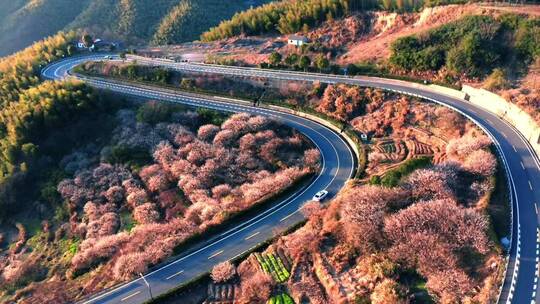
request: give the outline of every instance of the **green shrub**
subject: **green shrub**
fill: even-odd
[[[111,163],[126,164],[130,166],[140,167],[152,161],[152,157],[150,153],[146,150],[141,148],[135,148],[124,145],[119,145],[112,147],[111,152],[109,156],[106,161]]]
[[[505,89],[509,88],[509,81],[506,79],[504,71],[502,69],[496,68],[485,81],[484,83],[484,87],[485,89],[493,91],[494,90]]]
[[[204,108],[197,108],[196,112],[197,112],[205,124],[213,124],[219,126],[228,118],[228,115],[222,112],[217,111],[215,110]]]
[[[483,38],[481,34],[476,32],[471,32],[464,37],[457,46],[451,49],[448,53],[446,64],[449,69],[457,73],[464,74],[475,77],[479,77],[483,75],[500,61],[503,52],[497,50],[501,48],[490,41]]]
[[[278,52],[275,51],[271,53],[269,57],[269,64],[273,66],[277,66],[281,63],[282,59],[282,55]]]
[[[381,185],[385,186],[386,187],[396,187],[399,182],[402,176],[401,177],[401,173],[395,170],[391,170],[384,175],[381,180]]]
[[[540,56],[540,17],[532,20],[525,20],[521,19],[515,35],[515,46],[518,52],[518,55],[525,59],[526,59],[526,63],[536,57]]]
[[[169,120],[171,115],[174,111],[174,107],[166,103],[153,101],[149,101],[142,105],[137,111],[137,121],[152,124],[154,125],[160,122],[167,121]]]
[[[402,179],[417,169],[429,166],[431,163],[431,157],[422,157],[410,159],[404,162],[396,168],[389,171],[384,174],[380,181],[380,184],[386,187],[393,187],[397,186]]]
[[[540,53],[539,43],[540,39],[540,18],[528,19],[514,15],[506,14],[497,19],[489,16],[467,16],[418,35],[413,35],[400,38],[392,43],[389,63],[404,70],[436,71],[445,66],[452,72],[466,75],[472,77],[482,77],[489,73],[495,68],[507,64],[512,68],[521,68],[532,59]],[[515,56],[515,60],[509,61]]]
[[[369,181],[370,186],[371,185],[379,185],[381,184],[381,180],[380,176],[376,175],[372,175]]]

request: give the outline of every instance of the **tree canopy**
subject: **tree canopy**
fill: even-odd
[[[490,73],[493,69],[504,65],[517,63],[513,68],[519,68],[524,66],[540,53],[540,18],[532,19],[521,18],[515,15],[509,14],[496,18],[488,16],[467,16],[459,20],[439,27],[427,32],[420,36],[414,35],[399,38],[392,44],[390,62],[394,65],[404,70],[435,71],[445,67],[458,74],[465,74],[472,77],[481,77]]]
[[[83,115],[88,115],[98,109],[99,100],[91,88],[80,82],[43,82],[40,78],[40,71],[46,64],[66,55],[70,42],[76,37],[74,32],[62,33],[39,42],[24,50],[0,61],[0,222],[4,219],[5,215],[16,209],[18,202],[16,188],[21,188],[25,180],[37,173],[37,169],[47,157],[41,146],[51,134],[74,122]]]

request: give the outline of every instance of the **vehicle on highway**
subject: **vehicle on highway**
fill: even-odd
[[[327,197],[328,193],[328,191],[326,190],[322,190],[318,192],[314,195],[314,196],[312,200],[314,201],[318,201],[319,202],[323,200]]]
[[[537,205],[528,202],[538,201],[537,180],[538,166],[524,166],[521,160],[533,160],[536,165],[540,164],[525,139],[521,137],[518,131],[486,110],[468,101],[469,97],[461,98],[453,97],[413,83],[405,83],[388,79],[366,78],[352,78],[340,77],[340,81],[351,84],[380,88],[420,97],[453,108],[470,118],[487,132],[494,141],[509,178],[510,201],[515,219],[512,220],[512,230],[509,253],[504,266],[506,275],[499,295],[500,303],[527,303],[536,302],[538,285],[534,282],[538,279],[538,244],[537,216],[534,211]],[[224,240],[219,239],[202,249],[198,253],[177,259],[173,264],[169,264],[156,270],[152,275],[156,280],[173,275],[176,280],[169,285],[163,285],[160,294],[189,278],[176,276],[175,273],[197,263],[205,263],[205,268],[200,267],[201,271],[208,271],[218,260],[208,259],[218,252],[222,259],[233,257],[237,254],[249,249],[258,239],[263,237],[264,231],[257,237],[244,242],[234,251],[221,253],[224,248],[237,240],[236,235],[249,236],[252,230],[271,231],[273,229],[261,229],[268,224],[267,218],[279,223],[279,219],[296,219],[287,215],[293,210],[298,210],[298,203],[304,203],[305,199],[293,200],[265,214],[248,225],[250,229],[245,235],[242,227],[227,234]],[[330,76],[315,74],[296,74],[288,71],[284,72],[232,67],[217,67],[210,65],[196,65],[187,64],[174,66],[185,71],[192,71],[246,76],[253,75],[285,81],[301,79],[317,80],[322,82],[335,83],[338,76]],[[109,301],[119,301],[135,294],[140,297],[149,298],[141,291],[144,286],[139,286],[139,281],[135,280],[110,291],[92,297],[88,303],[103,303]],[[42,74],[47,79],[61,79],[69,75],[70,70],[85,61],[100,60],[92,55],[85,58],[75,57],[54,63],[43,69]],[[146,98],[153,98],[155,93],[127,84],[116,84],[88,79],[87,82],[98,88],[111,89],[122,94],[134,94]],[[261,108],[253,109],[233,103],[227,103],[226,107],[233,107],[246,112],[263,111],[271,115],[281,114],[284,119],[290,119],[287,115]],[[337,159],[330,161],[327,157],[323,158],[326,164],[343,168],[352,168],[352,164],[343,165],[341,157],[348,154],[336,151]],[[337,182],[333,179],[336,175],[332,179],[334,185],[326,185],[321,181],[311,189],[328,189],[333,193],[339,190],[344,181]],[[202,106],[198,101],[182,98],[182,103],[195,106]],[[178,96],[164,94],[162,100],[178,102]],[[214,102],[210,99],[202,99],[218,109],[222,102]],[[316,194],[313,199],[319,201],[327,197],[317,195],[324,190]],[[130,301],[137,304],[140,299],[133,297]],[[167,65],[159,60],[151,64]],[[339,140],[331,140],[332,144],[339,144]],[[291,116],[301,121],[301,117]],[[134,292],[137,287],[142,289]],[[335,157],[330,152],[328,156]],[[317,136],[315,132],[310,135]]]
[[[112,60],[112,56],[108,55],[107,55],[103,57],[105,58],[103,59]]]

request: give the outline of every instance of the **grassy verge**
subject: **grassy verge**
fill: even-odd
[[[500,244],[500,240],[504,237],[508,237],[511,232],[511,209],[507,177],[502,162],[499,158],[496,174],[492,178],[491,183],[494,187],[492,191],[487,195],[486,199],[487,205],[485,209],[491,221],[490,237],[495,244]],[[494,149],[493,151],[494,155],[498,155]]]

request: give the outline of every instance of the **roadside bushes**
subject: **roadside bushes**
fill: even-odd
[[[176,111],[182,109],[182,106],[174,106],[166,104],[162,102],[152,101],[145,103],[137,109],[137,122],[147,123],[153,125],[157,124],[159,122],[165,122],[170,120],[172,114]]]
[[[364,106],[363,102],[365,102],[363,92],[358,86],[336,85],[328,85],[324,91],[321,101],[316,110],[340,121],[347,121],[352,118],[361,114]]]
[[[213,281],[217,283],[221,282],[225,282],[233,278],[236,274],[236,269],[234,265],[230,262],[229,261],[225,261],[214,266],[211,273],[211,277]]]
[[[499,90],[503,89],[507,89],[511,86],[509,82],[506,78],[506,76],[503,70],[499,68],[497,68],[493,70],[493,71],[486,79],[484,83],[484,88],[491,91]]]
[[[170,70],[162,68],[133,64],[128,64],[120,66],[112,65],[107,65],[106,72],[108,76],[119,77],[135,81],[144,81],[155,82],[163,84],[166,84],[170,82],[173,74]],[[89,62],[82,65],[83,72],[84,71],[91,74],[100,72],[101,64]],[[80,67],[74,70],[76,71],[80,71]]]

